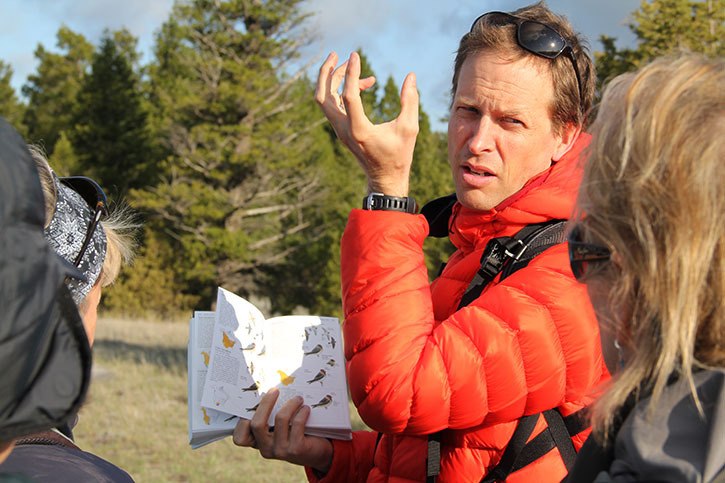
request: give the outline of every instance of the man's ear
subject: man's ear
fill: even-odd
[[[559,161],[571,148],[581,133],[582,127],[583,126],[570,123],[562,127],[558,139],[558,143],[552,156],[552,161]]]

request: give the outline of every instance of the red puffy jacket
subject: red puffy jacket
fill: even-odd
[[[355,432],[353,442],[334,442],[333,465],[323,481],[425,481],[427,435],[447,428],[442,439],[440,482],[476,482],[499,461],[520,417],[558,407],[565,416],[590,403],[593,390],[608,377],[601,353],[598,326],[584,285],[577,283],[570,272],[566,245],[557,245],[547,250],[499,284],[496,278],[473,303],[456,312],[460,298],[478,268],[482,251],[492,237],[511,236],[527,224],[570,218],[580,178],[576,162],[589,137],[584,134],[566,156],[491,212],[472,211],[456,203],[450,223],[450,239],[457,248],[440,277],[429,285],[422,247],[429,228],[424,217],[394,212],[353,210],[342,240],[342,269],[345,353],[352,399],[365,423],[384,434],[377,446],[375,432]],[[508,481],[560,481],[567,473],[556,449],[510,476]],[[578,450],[586,437],[588,430],[573,439]],[[533,437],[546,427],[541,417]]]

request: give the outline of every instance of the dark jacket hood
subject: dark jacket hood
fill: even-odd
[[[90,378],[91,358],[90,348],[80,316],[63,282],[66,276],[82,277],[77,270],[52,251],[43,236],[44,214],[43,196],[35,165],[24,141],[10,125],[0,118],[0,369],[0,442],[62,424],[77,411],[85,395]]]

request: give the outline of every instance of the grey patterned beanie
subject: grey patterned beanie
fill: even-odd
[[[44,234],[50,245],[57,253],[70,263],[74,262],[80,251],[95,213],[85,200],[75,191],[64,184],[54,175],[57,198],[54,215]],[[103,226],[99,223],[94,230],[92,237],[80,261],[78,268],[85,275],[86,280],[73,279],[69,278],[65,281],[77,306],[82,302],[96,282],[101,271],[106,254],[107,242]]]

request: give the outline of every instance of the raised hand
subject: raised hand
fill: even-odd
[[[276,388],[271,390],[261,398],[252,420],[240,419],[233,433],[233,442],[238,446],[256,448],[264,458],[283,460],[294,464],[311,467],[324,473],[328,471],[332,461],[333,448],[331,442],[324,438],[304,435],[304,430],[306,422],[310,414],[310,407],[303,405],[303,399],[298,396],[289,400],[281,407],[274,420],[274,430],[269,430],[268,421],[272,410],[279,396],[279,392]]]
[[[372,124],[365,114],[360,93],[374,85],[375,81],[374,77],[360,79],[361,68],[359,55],[354,51],[345,63],[336,68],[338,57],[333,51],[327,58],[320,68],[315,97],[323,112],[330,122],[338,137],[355,156],[367,175],[369,191],[395,196],[407,196],[410,171],[418,128],[418,108],[419,100],[416,84],[415,75],[411,73],[405,78],[401,91],[401,113],[396,119],[378,125]],[[343,80],[344,84],[342,96],[337,92]]]

